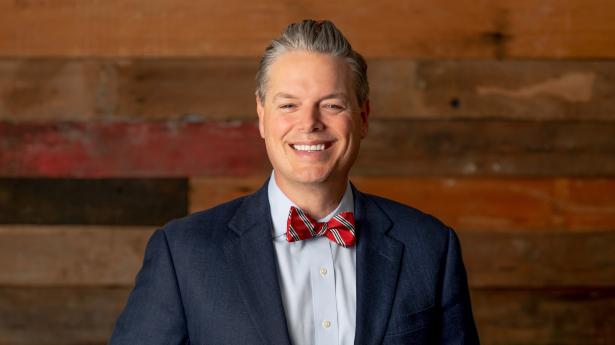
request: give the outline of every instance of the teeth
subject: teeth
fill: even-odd
[[[298,145],[294,144],[296,145],[292,145],[295,150],[302,151],[320,151],[324,150],[325,145],[324,144],[312,145]]]

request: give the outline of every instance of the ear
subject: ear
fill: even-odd
[[[264,112],[265,114],[264,106],[259,96],[257,94],[256,99],[256,109],[259,121],[259,128],[260,135],[263,140],[265,136],[264,123]]]
[[[360,109],[361,123],[361,137],[362,139],[366,137],[368,132],[368,126],[369,128],[368,122],[370,111],[370,103],[368,98],[363,104]]]

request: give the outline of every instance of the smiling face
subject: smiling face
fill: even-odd
[[[360,142],[367,134],[369,109],[368,102],[359,106],[353,86],[353,81],[350,69],[343,58],[327,55],[302,51],[285,52],[273,62],[268,72],[266,96],[263,103],[257,97],[257,107],[260,135],[264,138],[268,155],[275,172],[276,181],[282,189],[303,186],[339,186],[346,183],[348,173],[358,154]]]

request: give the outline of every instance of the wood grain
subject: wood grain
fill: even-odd
[[[131,286],[140,267],[146,243],[154,228],[142,227],[64,226],[41,226],[13,225],[0,227],[0,286]],[[484,288],[501,287],[514,287],[521,288],[575,286],[615,286],[615,252],[611,249],[615,236],[615,231],[611,230],[578,233],[561,231],[539,232],[505,232],[458,230],[471,286]]]
[[[153,231],[154,227],[62,226],[2,225],[0,229],[0,286],[131,286],[142,263],[146,243]]]
[[[468,272],[470,286],[481,288],[535,288],[572,286],[577,287],[588,287],[592,286],[609,287],[615,286],[615,255],[611,245],[615,242],[615,231],[609,231],[582,233],[531,233],[527,232],[517,233],[495,233],[487,231],[459,231],[465,265]]]
[[[32,123],[24,124],[0,123],[0,137],[5,138],[0,144],[0,176],[11,176],[90,177],[180,177],[196,173],[241,175],[253,171],[265,170],[268,165],[263,144],[259,136],[256,124],[251,122],[196,122],[176,121],[143,123],[125,122],[56,123]]]
[[[0,176],[98,177],[199,176],[265,174],[270,169],[262,140],[259,136],[255,122],[212,122],[171,121],[163,122],[21,123],[0,122]],[[370,133],[364,142],[353,172],[359,175],[417,175],[426,176],[475,175],[580,176],[609,176],[615,173],[615,123],[504,121],[437,121],[382,120],[370,122]]]
[[[402,109],[387,111],[387,114],[402,114],[406,117],[422,116],[426,118],[498,118],[536,120],[615,120],[612,102],[615,92],[613,81],[615,77],[615,64],[604,61],[499,61],[492,60],[475,61],[437,61],[430,60],[416,62],[416,98],[412,99],[399,93],[408,89],[398,87],[376,89],[377,95],[385,92],[388,102],[416,102],[415,110],[406,105],[402,107],[412,109],[416,115]],[[401,78],[391,79],[401,84]]]
[[[113,119],[167,120],[172,119],[255,119],[254,79],[258,59],[250,58],[164,59],[159,58],[139,59],[57,59],[0,60],[0,118],[14,122]],[[390,118],[419,119],[485,119],[615,121],[615,62],[607,60],[599,61],[522,61],[373,59],[368,62],[371,94],[372,119]]]
[[[170,220],[187,214],[188,183],[186,179],[161,179],[61,179],[39,178],[0,178],[0,224],[81,224],[134,225],[161,225]]]
[[[256,119],[255,86],[255,76],[258,63],[257,59],[218,59],[135,60],[116,65],[117,93],[116,114],[147,119],[190,118],[195,119]]]
[[[500,345],[526,344],[535,345],[572,344],[606,345],[615,335],[613,325],[615,321],[612,311],[615,306],[615,290],[611,288],[582,290],[570,289],[542,290],[490,290],[476,289],[472,291],[472,298],[474,313],[482,343]],[[19,345],[63,345],[105,344],[110,336],[116,318],[124,304],[128,293],[127,288],[23,288],[1,287],[0,293],[0,343]]]
[[[347,35],[357,50],[368,56],[384,57],[467,58],[611,58],[615,56],[615,13],[612,2],[604,0],[575,1],[571,0],[547,0],[537,4],[531,0],[475,2],[443,0],[409,3],[390,0],[376,2],[364,0],[352,3],[319,1],[273,1],[249,2],[241,0],[231,0],[220,6],[214,1],[191,2],[187,1],[152,0],[146,8],[138,0],[86,3],[72,0],[52,1],[21,0],[2,3],[0,7],[0,56],[15,57],[74,56],[259,56],[266,44],[289,23],[308,17],[332,19]]]
[[[117,317],[125,304],[129,292],[129,288],[65,288],[0,287],[0,343],[15,345],[65,345],[106,344],[110,336]]]
[[[514,175],[551,176],[555,175],[582,176],[597,176],[612,175],[615,171],[615,126],[606,123],[507,121],[373,121],[370,125],[370,133],[362,145],[361,152],[352,171],[359,175],[410,175],[433,176],[468,175]]]
[[[603,178],[572,178],[568,177],[538,178],[509,177],[505,178],[474,177],[470,178],[439,177],[404,177],[396,176],[386,177],[378,176],[368,177],[355,175],[350,178],[358,189],[367,193],[383,196],[417,208],[423,211],[434,215],[452,227],[459,230],[518,231],[572,231],[577,232],[600,230],[613,230],[615,223],[615,180]],[[242,178],[224,177],[207,177],[190,179],[190,212],[196,212],[253,192],[263,185],[267,176],[251,176]]]
[[[110,87],[104,83],[111,71],[105,71],[105,65],[93,60],[84,60],[42,59],[27,60],[9,59],[0,61],[0,119],[6,119],[14,121],[77,119],[86,120],[102,115],[104,103],[112,105],[108,94]]]
[[[492,290],[472,290],[472,300],[475,318],[481,339],[481,343],[495,345],[523,344],[534,345],[544,344],[573,345],[579,344],[596,345],[609,345],[615,336],[615,317],[612,311],[615,306],[615,288],[603,289],[513,290],[500,289]]]

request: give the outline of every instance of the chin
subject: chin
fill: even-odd
[[[297,182],[305,184],[320,184],[325,182],[329,179],[327,175],[313,174],[309,174],[311,175],[303,176],[299,176],[296,180]]]
[[[331,172],[324,169],[311,169],[301,169],[295,172],[292,176],[292,181],[303,184],[319,184],[327,182],[331,176]]]

